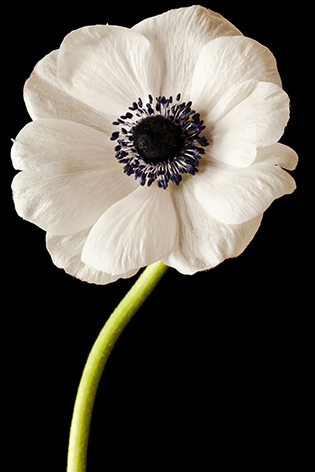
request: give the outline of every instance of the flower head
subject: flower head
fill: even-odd
[[[294,170],[298,157],[293,150],[278,142],[289,119],[289,98],[282,88],[274,57],[267,48],[247,37],[221,16],[199,5],[167,12],[145,20],[130,29],[106,25],[84,27],[70,33],[58,49],[42,59],[25,85],[25,102],[33,121],[24,127],[16,138],[12,151],[13,164],[20,172],[13,180],[14,201],[18,214],[47,231],[47,247],[55,264],[78,278],[94,283],[105,284],[135,274],[140,268],[159,260],[185,274],[190,274],[213,267],[225,259],[239,255],[250,242],[258,229],[264,212],[275,199],[295,190],[295,182],[284,169]]]

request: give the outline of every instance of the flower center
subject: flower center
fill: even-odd
[[[185,142],[185,138],[182,134],[181,126],[176,124],[170,120],[159,115],[148,117],[140,121],[135,127],[132,134],[135,149],[145,162],[155,164],[168,160],[172,161],[175,157],[182,149]]]
[[[120,116],[113,124],[122,128],[112,133],[111,140],[119,142],[115,149],[115,156],[120,163],[124,164],[124,172],[129,176],[134,175],[135,179],[140,179],[140,185],[150,186],[156,181],[158,187],[164,189],[168,187],[169,182],[179,185],[182,180],[182,174],[188,174],[195,175],[201,155],[205,153],[203,148],[209,144],[206,138],[200,135],[205,128],[198,112],[191,109],[192,102],[180,102],[180,93],[176,98],[177,103],[173,105],[173,97],[166,98],[162,96],[155,99],[155,104],[152,96],[148,95],[149,101],[144,107],[141,97],[138,102],[134,102],[125,115]]]

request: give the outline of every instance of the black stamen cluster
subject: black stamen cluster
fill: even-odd
[[[112,133],[111,140],[117,140],[118,144],[115,148],[115,156],[124,166],[124,171],[128,176],[134,175],[135,179],[140,179],[140,185],[150,186],[156,181],[159,188],[167,189],[169,181],[178,185],[182,180],[182,174],[188,174],[195,175],[201,155],[205,153],[204,148],[209,144],[206,138],[200,135],[205,128],[199,114],[191,109],[192,102],[185,102],[173,104],[173,98],[157,97],[155,105],[153,105],[153,97],[149,95],[149,102],[144,106],[141,97],[129,107],[129,111],[116,120],[113,124],[122,128]],[[180,93],[176,97],[176,102],[180,102]]]

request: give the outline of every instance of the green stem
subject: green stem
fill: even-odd
[[[146,268],[135,284],[123,299],[114,311],[106,323],[99,335],[90,353],[85,367],[82,376],[78,390],[74,408],[70,434],[67,472],[85,472],[86,468],[87,447],[88,443],[89,429],[94,402],[99,382],[109,355],[121,333],[132,317],[150,294],[168,268],[161,262],[156,262]]]

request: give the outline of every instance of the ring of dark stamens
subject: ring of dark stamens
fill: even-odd
[[[154,103],[153,97],[149,95],[149,102],[145,105],[140,97],[130,106],[128,112],[118,118],[113,124],[120,127],[120,131],[113,132],[110,139],[119,143],[115,146],[115,156],[120,163],[124,164],[124,172],[129,176],[134,175],[134,179],[139,179],[141,185],[151,186],[155,180],[159,188],[167,189],[169,181],[178,185],[182,180],[182,174],[188,174],[195,175],[201,157],[205,152],[204,148],[209,144],[205,136],[201,136],[201,132],[206,128],[200,118],[200,114],[191,109],[192,102],[180,102],[181,95],[179,93],[174,100],[178,103],[173,104],[173,97],[166,98],[162,96],[156,98]]]
[[[135,149],[145,162],[155,164],[169,160],[172,161],[183,148],[185,142],[185,138],[182,134],[181,126],[160,115],[154,115],[146,118],[140,121],[133,129],[132,137]]]

